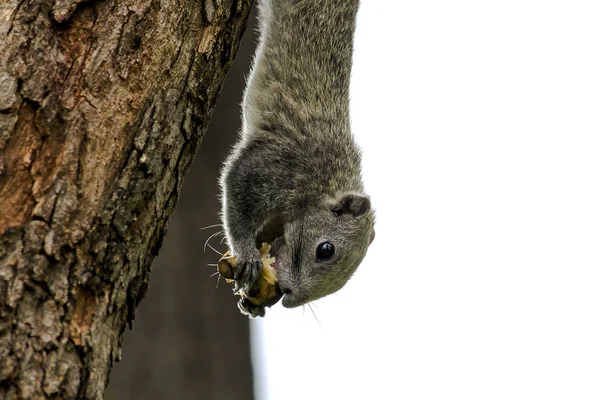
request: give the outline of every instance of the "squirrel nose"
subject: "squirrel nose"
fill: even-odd
[[[288,288],[282,288],[282,290],[283,294],[288,295],[290,295],[292,292],[292,290]]]

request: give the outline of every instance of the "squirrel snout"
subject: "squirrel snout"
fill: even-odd
[[[291,295],[292,291],[291,289],[287,288],[281,288],[282,293],[285,295]]]

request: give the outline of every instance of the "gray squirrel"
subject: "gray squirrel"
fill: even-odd
[[[335,292],[342,288],[361,263],[374,236],[374,215],[369,197],[365,194],[361,176],[361,154],[354,141],[351,131],[349,111],[349,89],[356,15],[359,7],[359,0],[260,0],[259,5],[260,39],[243,101],[243,124],[241,137],[225,163],[220,180],[222,192],[222,219],[228,245],[239,262],[235,277],[236,290],[248,290],[259,276],[262,266],[258,248],[262,242],[272,243],[271,255],[276,257],[276,268],[283,306],[289,308],[297,307]],[[250,316],[264,316],[264,308],[239,301],[239,309]]]

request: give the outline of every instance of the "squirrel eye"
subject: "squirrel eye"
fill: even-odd
[[[321,261],[325,261],[331,259],[333,256],[335,252],[335,248],[333,244],[329,242],[323,242],[318,245],[316,253],[317,259],[317,260]]]

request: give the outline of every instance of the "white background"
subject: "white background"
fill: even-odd
[[[313,304],[319,324],[309,309],[284,310],[280,305],[268,310],[266,319],[253,321],[253,350],[258,400],[355,399],[600,399],[600,1],[389,1],[363,0],[359,14],[352,91],[353,130],[364,151],[364,179],[377,213],[377,237],[357,274],[341,292]]]

